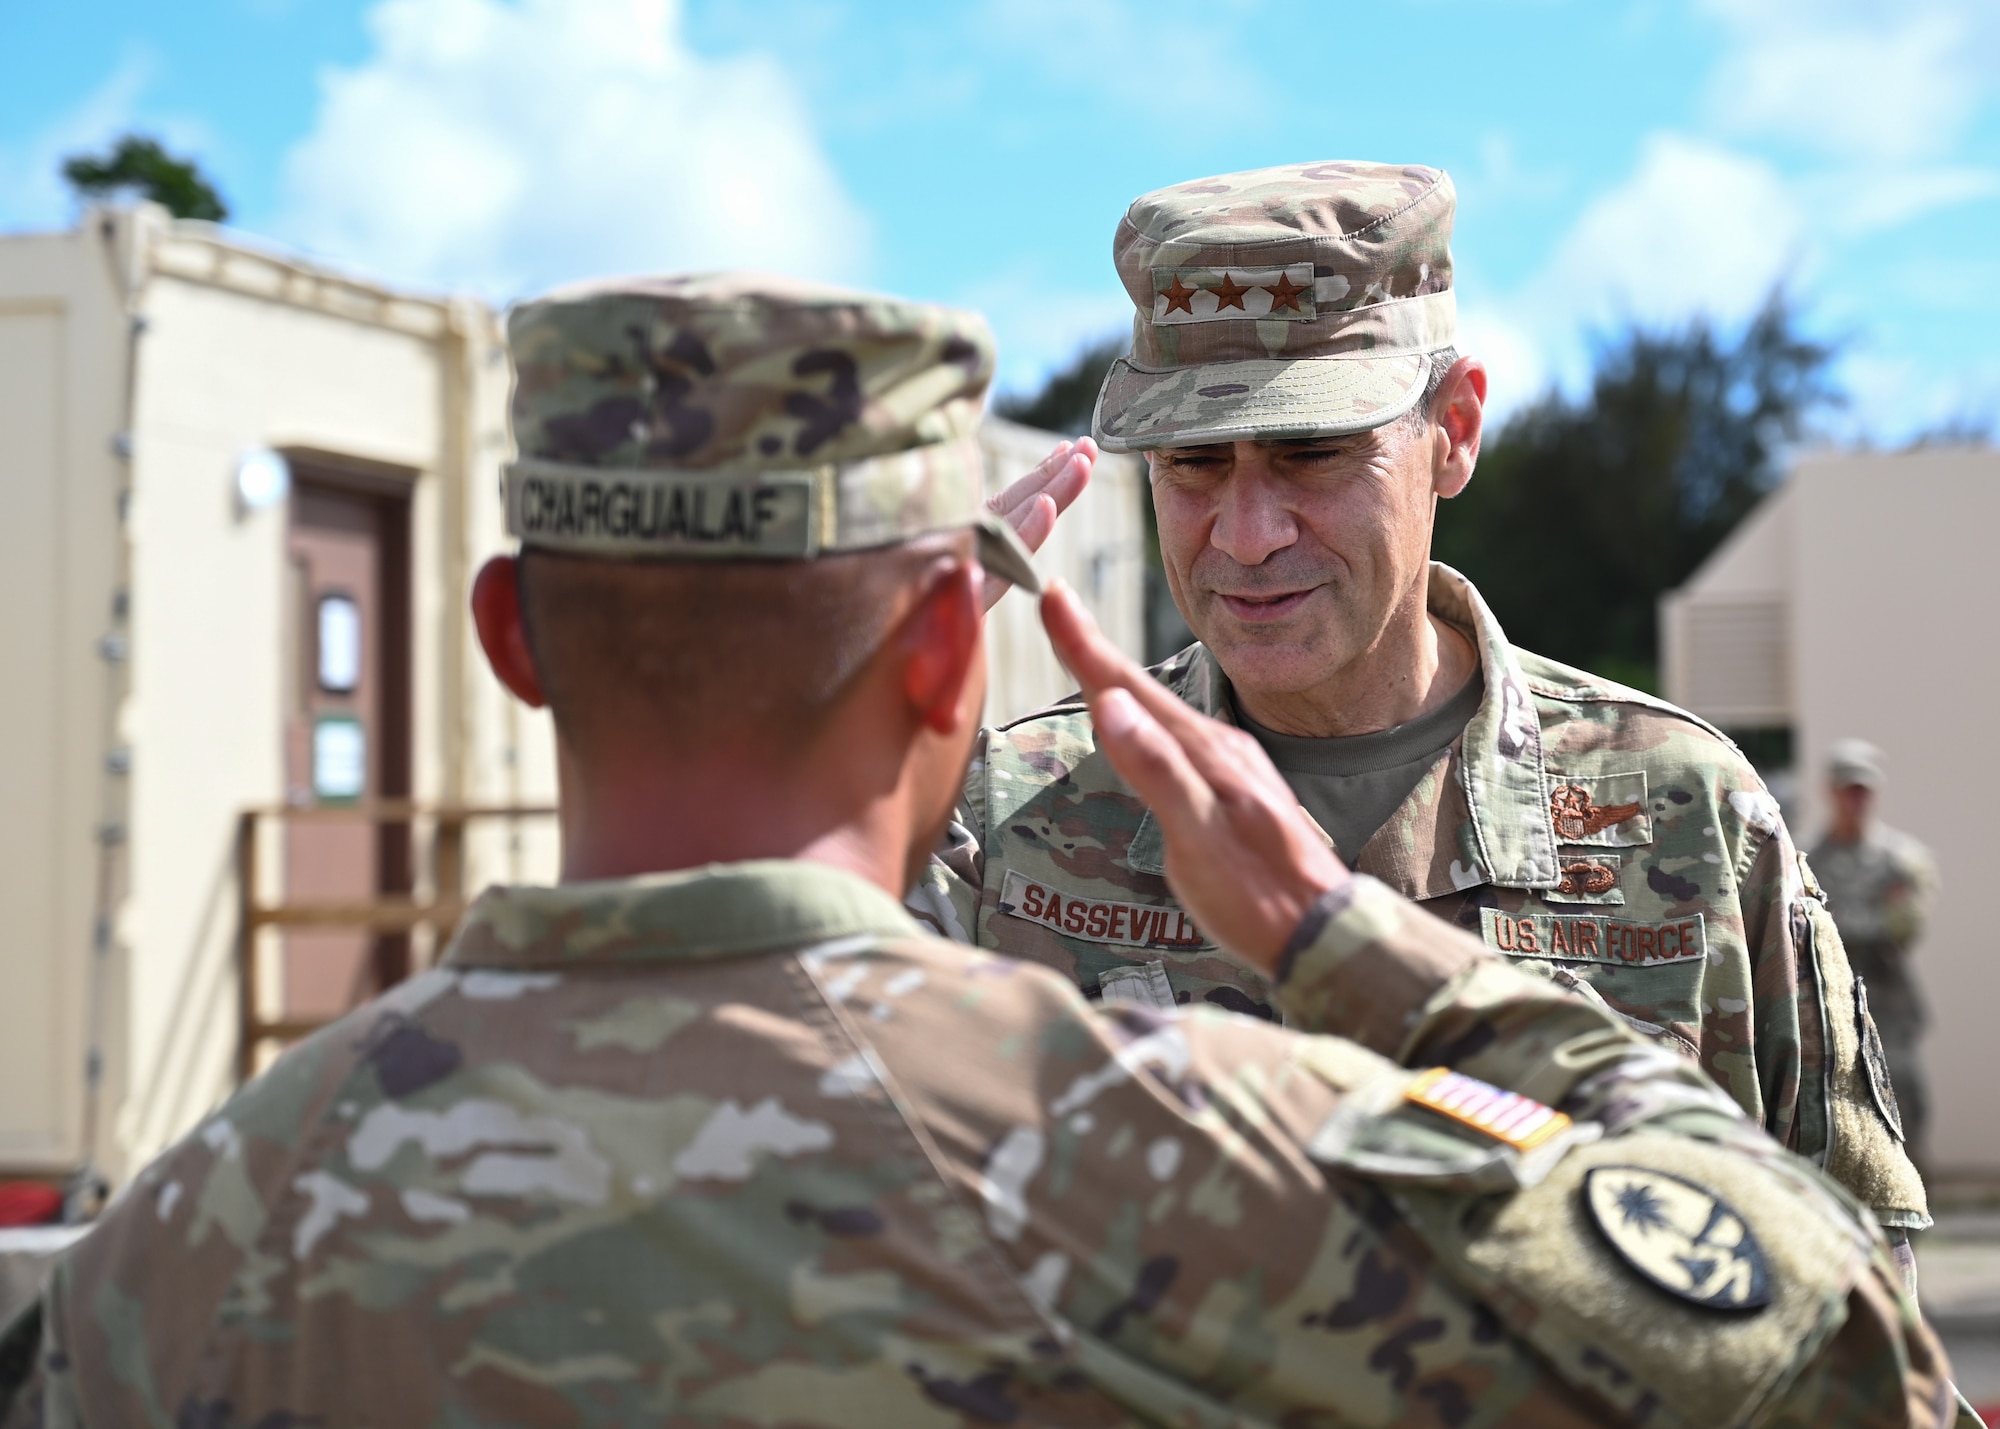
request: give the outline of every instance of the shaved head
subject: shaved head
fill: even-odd
[[[528,550],[521,559],[522,620],[554,719],[565,740],[587,749],[641,730],[664,738],[748,740],[794,749],[806,743],[871,659],[905,606],[902,595],[947,558],[971,553],[970,535],[959,533],[870,550],[803,560],[682,561],[616,560]]]

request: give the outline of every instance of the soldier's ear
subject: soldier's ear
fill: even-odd
[[[480,643],[497,678],[514,695],[533,709],[546,706],[546,698],[527,638],[521,610],[519,560],[512,556],[495,556],[482,567],[471,591],[471,609]]]
[[[1433,491],[1447,500],[1458,495],[1470,481],[1477,460],[1483,429],[1483,409],[1488,387],[1488,371],[1477,358],[1461,357],[1447,374],[1434,401],[1432,434],[1433,448]]]
[[[902,681],[904,695],[920,724],[939,734],[957,733],[965,719],[967,682],[976,678],[982,646],[983,608],[983,574],[976,562],[956,557],[931,568],[916,604],[903,624],[899,643],[903,658]]]

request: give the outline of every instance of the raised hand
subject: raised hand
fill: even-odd
[[[1042,597],[1042,617],[1057,653],[1080,684],[1093,716],[1098,745],[1137,795],[1147,804],[1164,832],[1168,883],[1198,924],[1228,950],[1269,975],[1307,910],[1323,894],[1351,876],[1302,811],[1295,796],[1250,734],[1199,714],[1162,686],[1106,639],[1073,591],[1056,580]]]
[[[1098,452],[1095,442],[1088,437],[1060,442],[1036,467],[987,502],[988,509],[1007,520],[1031,552],[1038,550],[1053,530],[1057,519],[1087,486]],[[985,608],[990,609],[1010,587],[1007,582],[988,576],[984,589]]]

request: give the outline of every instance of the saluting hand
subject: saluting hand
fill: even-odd
[[[1058,655],[1078,681],[1091,711],[1098,744],[1122,778],[1149,807],[1165,835],[1167,879],[1174,892],[1206,934],[1259,970],[1274,974],[1283,950],[1308,909],[1323,894],[1351,876],[1313,827],[1288,786],[1251,735],[1195,712],[1108,641],[1072,590],[1058,579],[1042,597],[1042,618]]]
[[[1088,437],[1060,442],[1036,467],[987,502],[988,509],[1008,521],[1031,553],[1039,550],[1053,530],[1057,519],[1086,488],[1099,450],[1094,441]],[[989,575],[984,585],[984,605],[989,611],[1012,586],[1004,580]]]

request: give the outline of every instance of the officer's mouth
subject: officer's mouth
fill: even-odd
[[[1216,591],[1217,598],[1228,612],[1240,621],[1251,624],[1273,623],[1293,615],[1303,606],[1316,587],[1296,591],[1251,595],[1236,595]]]

